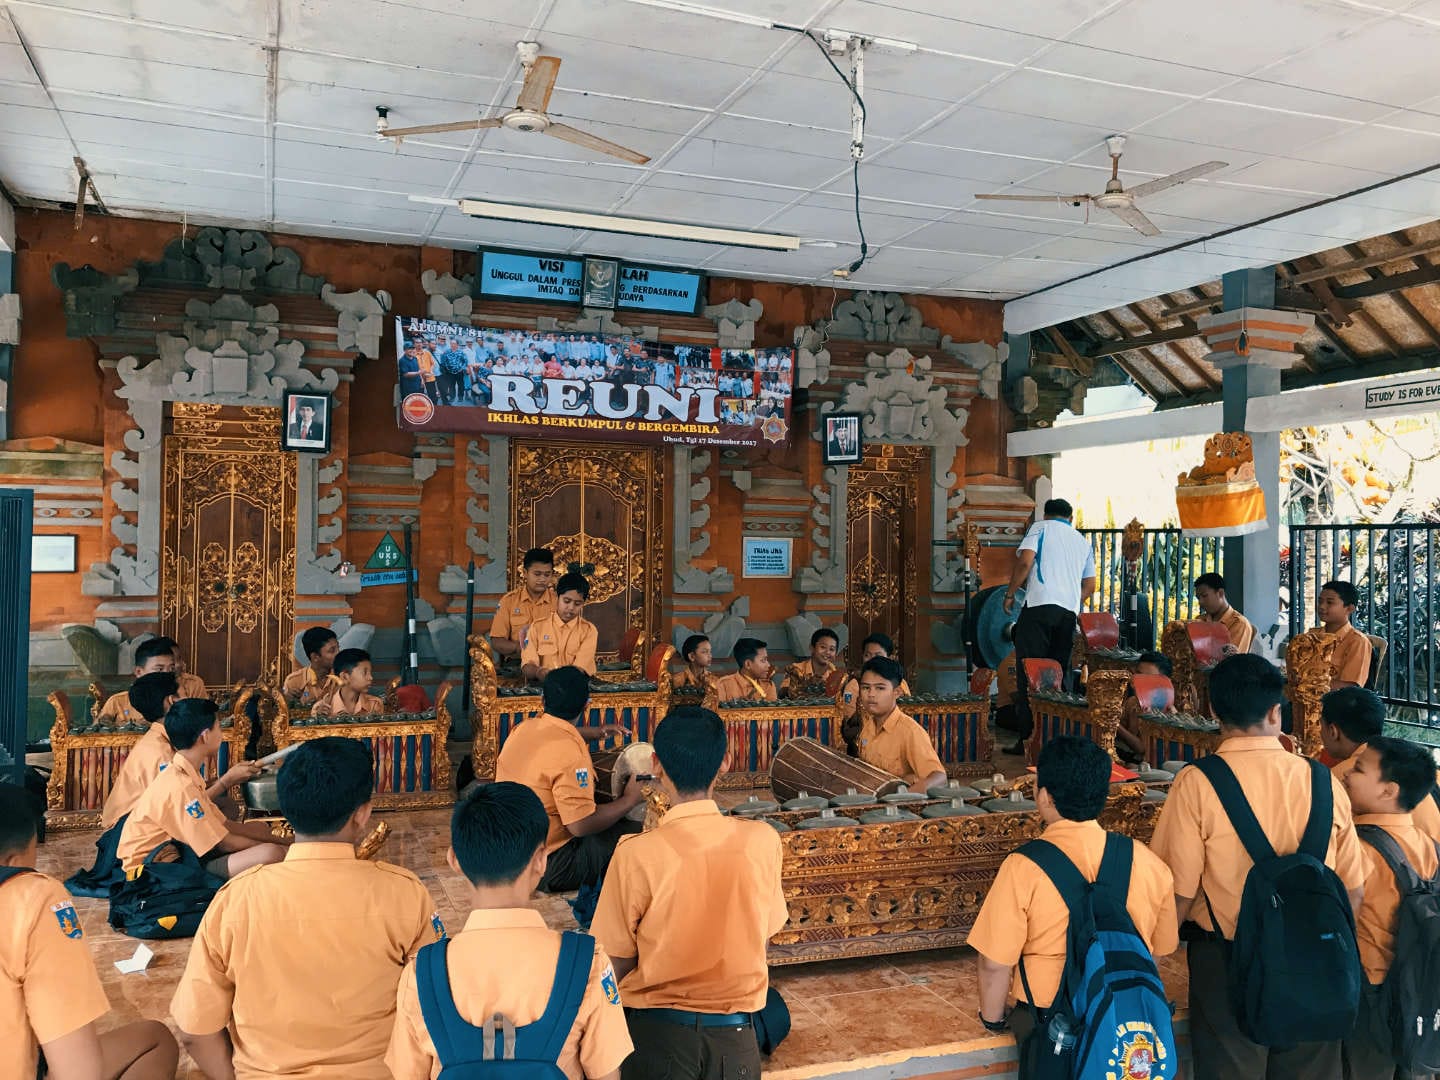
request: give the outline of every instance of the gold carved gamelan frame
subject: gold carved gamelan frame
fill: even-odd
[[[1033,731],[1027,742],[1027,760],[1033,764],[1045,742],[1060,734],[1073,734],[1089,738],[1098,743],[1113,760],[1117,760],[1115,748],[1117,730],[1122,716],[1125,692],[1130,680],[1130,672],[1122,668],[1111,668],[1091,672],[1087,684],[1085,697],[1064,693],[1033,690],[1029,694],[1035,722]]]

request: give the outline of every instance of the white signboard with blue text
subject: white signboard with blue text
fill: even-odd
[[[792,538],[774,538],[744,537],[742,541],[743,547],[743,578],[790,578],[792,571]]]

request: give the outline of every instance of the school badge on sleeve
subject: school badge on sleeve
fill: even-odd
[[[607,965],[602,974],[601,984],[607,1001],[613,1005],[620,1005],[620,995],[612,966]]]
[[[437,912],[433,912],[431,918],[431,924],[437,940],[444,939],[446,932],[445,927],[441,918]]]
[[[575,774],[578,785],[581,789],[586,789],[589,785],[589,770],[585,768],[575,769]]]
[[[55,917],[63,934],[70,939],[77,940],[83,938],[83,930],[73,903],[67,902],[63,902],[52,905],[51,910]]]
[[[195,799],[186,804],[184,809],[187,816],[197,820],[201,819],[206,815],[199,799]]]

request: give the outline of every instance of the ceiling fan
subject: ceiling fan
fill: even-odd
[[[516,48],[526,75],[514,109],[499,116],[482,119],[396,128],[389,127],[387,106],[377,107],[376,134],[383,138],[401,139],[415,135],[505,127],[520,132],[541,133],[640,165],[648,163],[650,157],[591,133],[551,119],[545,112],[556,82],[561,62],[559,57],[539,55],[539,45],[534,42],[519,42]]]
[[[1137,200],[1227,167],[1227,162],[1211,161],[1126,189],[1119,180],[1119,165],[1126,141],[1124,135],[1111,135],[1106,141],[1112,164],[1112,172],[1103,192],[1098,194],[1046,195],[978,194],[975,199],[1038,202],[1056,202],[1076,206],[1089,203],[1111,212],[1142,234],[1148,236],[1160,236],[1160,230],[1136,205]]]

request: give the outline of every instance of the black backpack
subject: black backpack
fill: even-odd
[[[193,937],[213,897],[226,882],[206,872],[197,855],[188,847],[172,840],[158,846],[149,855],[134,877],[111,886],[109,920],[112,928],[132,938],[147,939],[172,939]],[[156,856],[168,847],[175,847],[181,858],[176,862],[156,862]]]
[[[1440,870],[1432,878],[1421,880],[1393,838],[1378,825],[1361,825],[1357,827],[1358,836],[1377,850],[1393,873],[1400,893],[1396,927],[1394,958],[1380,990],[1376,1035],[1401,1069],[1421,1075],[1440,1071]]]
[[[1220,755],[1211,754],[1195,761],[1193,765],[1209,779],[1233,827],[1254,864],[1245,881],[1229,962],[1229,1000],[1239,1027],[1247,1039],[1263,1047],[1288,1048],[1304,1042],[1327,1042],[1342,1038],[1352,1028],[1358,1007],[1362,976],[1356,943],[1354,915],[1345,886],[1325,862],[1333,820],[1332,774],[1320,763],[1311,759],[1311,811],[1297,852],[1278,856],[1265,834],[1232,770]]]

